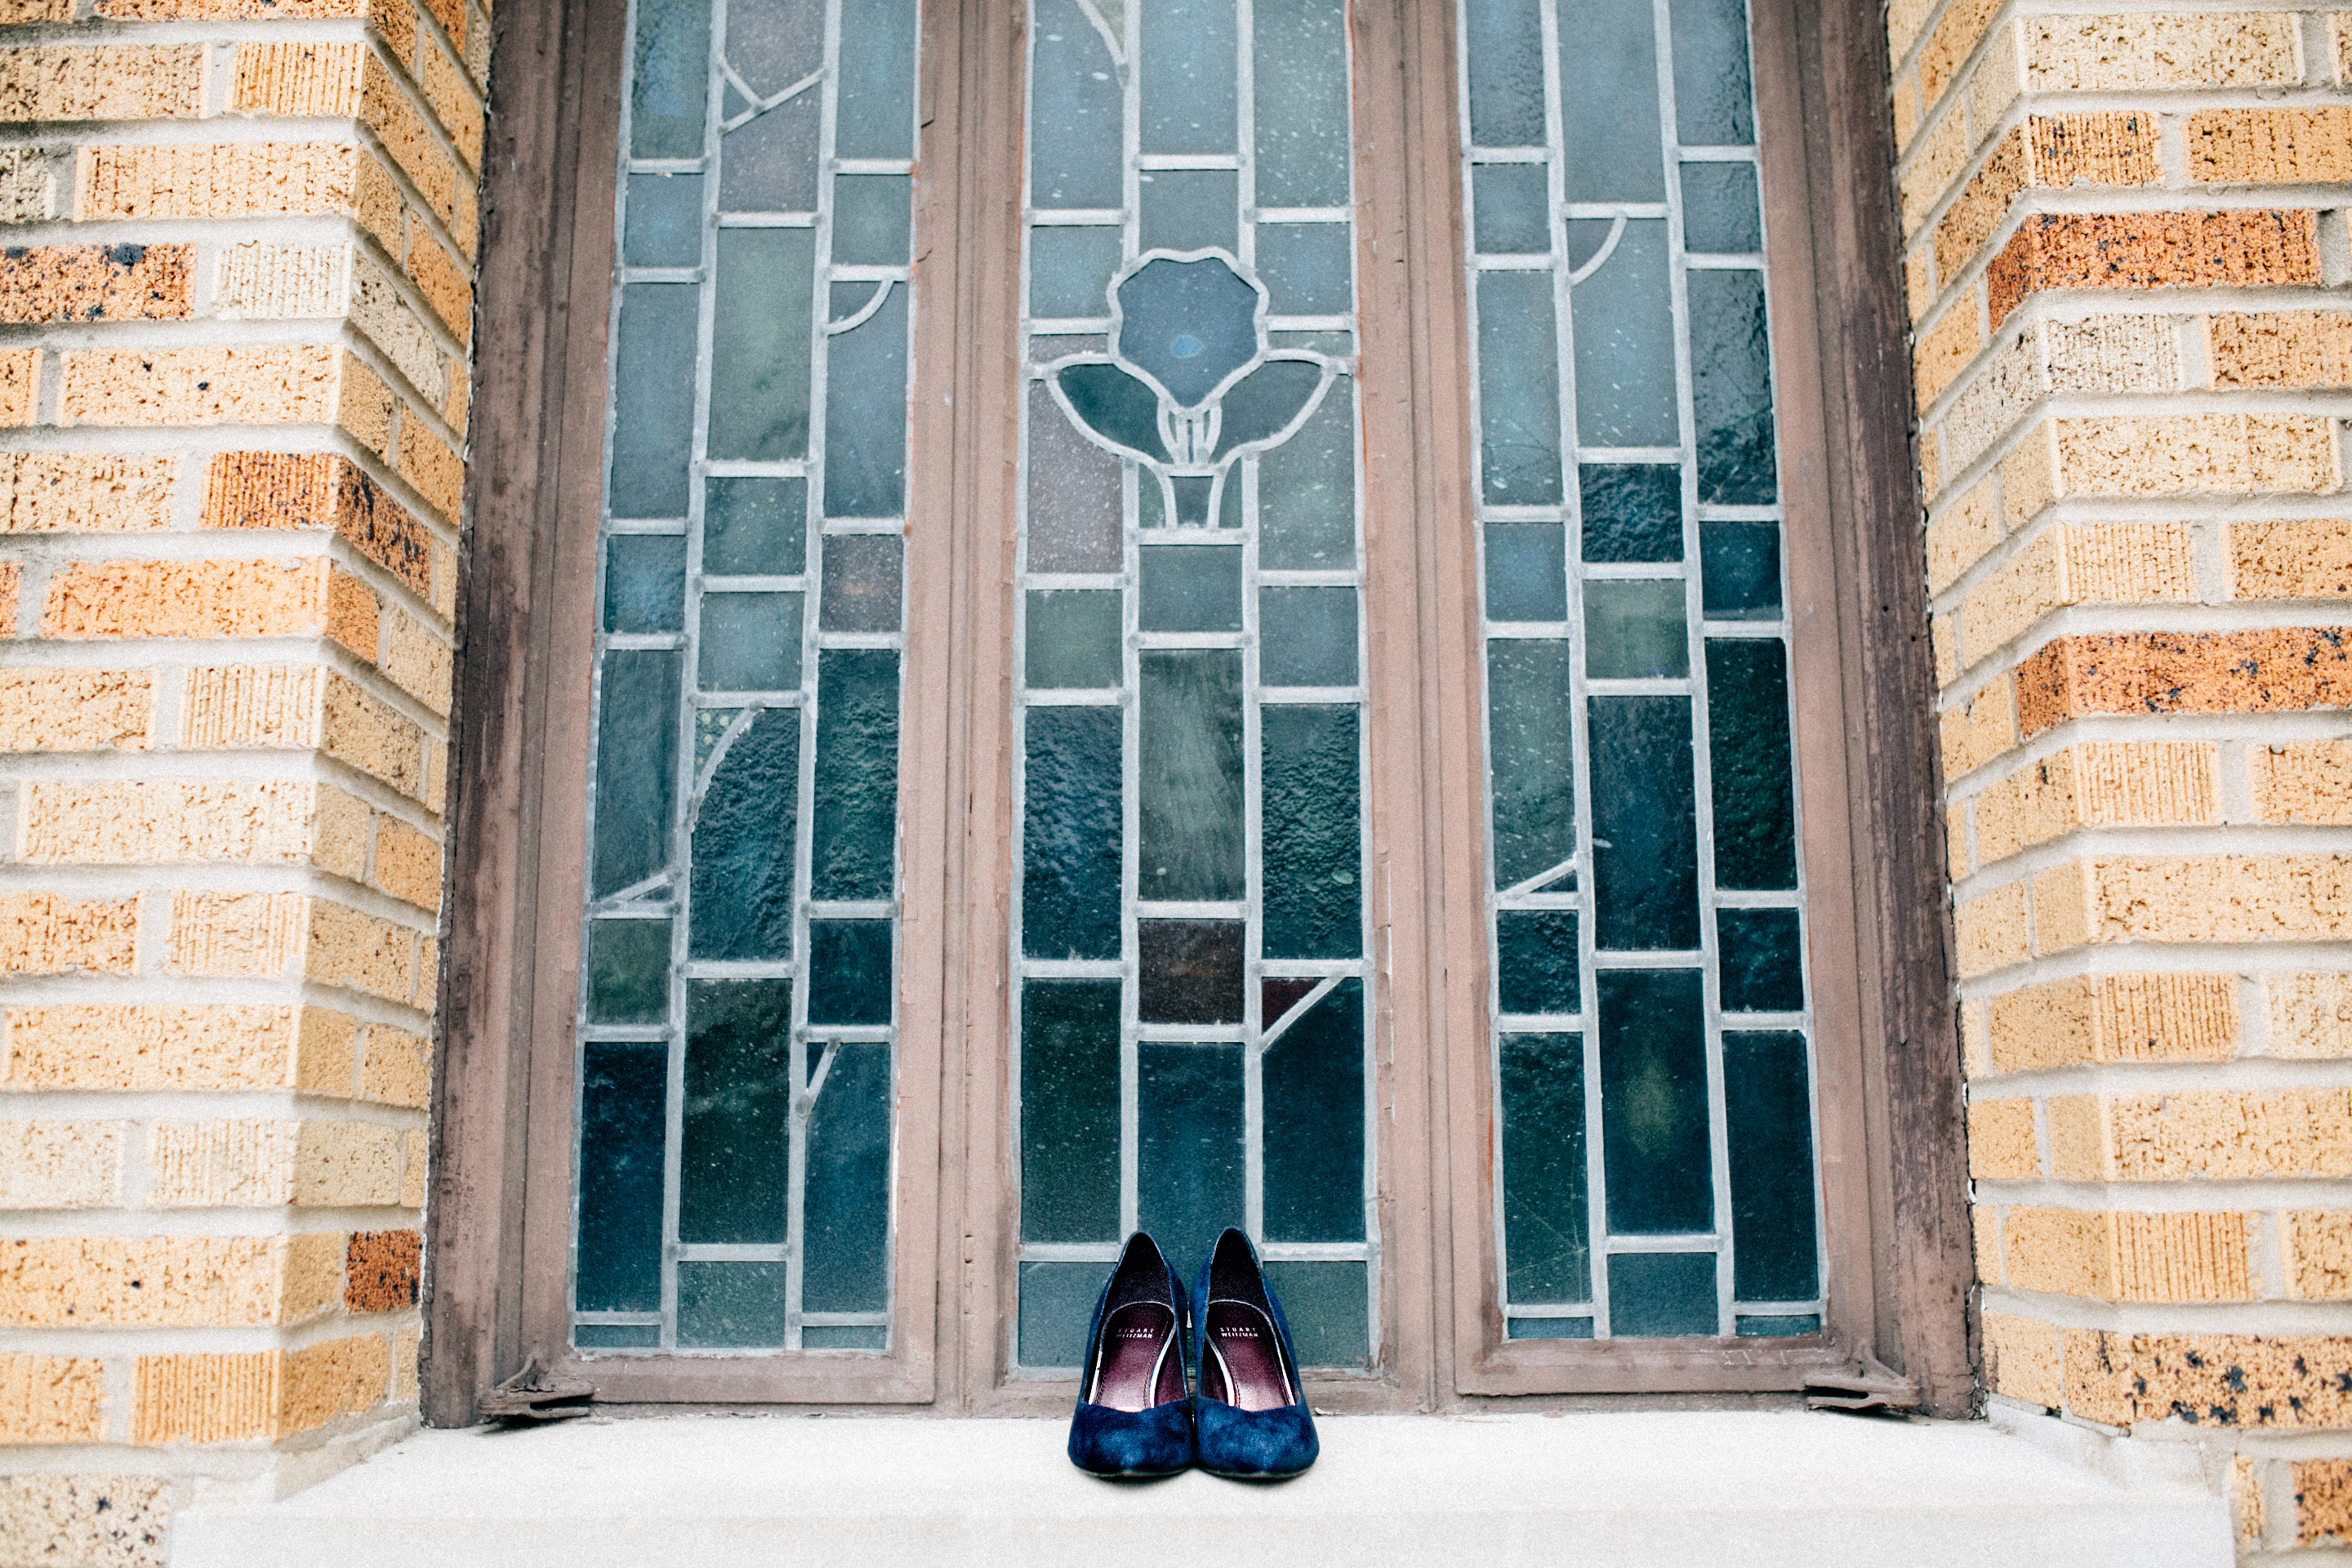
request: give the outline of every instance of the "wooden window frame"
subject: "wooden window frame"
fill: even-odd
[[[1975,1400],[1971,1270],[1932,682],[1913,461],[1883,31],[1870,0],[1751,0],[1778,383],[1823,1118],[1831,1300],[1824,1337],[1777,1348],[1772,1342],[1503,1342],[1496,1294],[1470,447],[1452,0],[1354,0],[1381,1282],[1370,1374],[1309,1380],[1318,1408],[1413,1409],[1506,1395],[1774,1395],[1877,1360],[1916,1385],[1922,1409],[1961,1415]],[[572,1355],[563,1281],[571,1245],[572,1013],[578,961],[597,515],[623,7],[611,0],[542,0],[501,13],[485,200],[447,907],[427,1223],[424,1397],[428,1420],[471,1421],[483,1391],[534,1363],[542,1374],[588,1376],[602,1401],[954,1409],[973,1414],[1062,1414],[1076,1386],[1066,1380],[1012,1379],[1015,1150],[1007,1117],[1022,8],[1007,0],[929,0],[923,27],[904,732],[919,759],[901,772],[902,915],[892,1350],[883,1356],[596,1357]]]

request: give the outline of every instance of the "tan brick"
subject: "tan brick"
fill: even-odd
[[[1906,309],[1910,321],[1916,326],[1925,316],[1935,300],[1937,287],[1934,278],[1932,250],[1926,247],[1918,247],[1906,257],[1904,264]],[[1937,487],[1931,482],[1928,489],[1931,495]]]
[[[323,748],[327,754],[372,774],[413,798],[421,798],[424,785],[424,734],[415,724],[339,674],[329,672],[323,701]]]
[[[0,254],[0,321],[14,323],[106,321],[184,319],[193,314],[194,247],[187,245],[126,245],[11,247]]]
[[[1982,342],[1972,301],[1962,299],[1931,329],[1918,339],[1915,347],[1915,393],[1917,406],[1924,410],[1933,404],[1981,349]]]
[[[1990,1062],[1999,1072],[2029,1071],[2082,1064],[2229,1059],[2240,1036],[2233,976],[2194,973],[2119,973],[2077,976],[2010,992],[1991,999],[1989,1020]]]
[[[163,1568],[172,1482],[158,1477],[80,1474],[28,1474],[0,1479],[0,1541],[37,1541],[53,1545],[58,1562],[96,1568]]]
[[[2242,598],[2352,598],[2352,521],[2317,520],[2231,524],[2227,534],[2231,596]]]
[[[400,1189],[398,1133],[394,1130],[365,1124],[317,1121],[236,1120],[196,1122],[156,1122],[150,1127],[147,1153],[150,1179],[147,1202],[155,1206],[243,1207],[368,1205],[397,1203]]]
[[[2078,827],[2218,823],[2214,747],[2200,743],[2119,742],[2080,745],[2058,752],[2008,776],[1976,797],[1979,863],[1988,865]]]
[[[2175,524],[2126,522],[2054,528],[2044,531],[1969,593],[1961,609],[1962,667],[1971,666],[2018,637],[2043,616],[2059,608],[2081,603],[2137,603],[2194,600],[2196,584],[2188,529]]]
[[[1999,1286],[2002,1281],[2000,1212],[1990,1205],[1979,1204],[1970,1206],[1972,1250],[1979,1283]]]
[[[325,634],[367,662],[374,662],[381,647],[381,611],[377,599],[365,584],[348,574],[336,570],[330,572]]]
[[[2015,198],[2029,188],[2063,188],[2080,184],[2118,186],[2155,184],[2160,177],[2156,159],[2157,135],[2152,116],[2126,111],[2034,118],[2009,132],[1936,227],[1936,264],[1944,277],[1955,276],[1970,265],[2007,216]]]
[[[454,551],[436,542],[431,548],[432,605],[445,626],[454,621],[459,580],[459,563]]]
[[[74,217],[79,221],[345,214],[354,212],[360,152],[349,145],[329,142],[108,146],[83,147],[77,153]]]
[[[2017,736],[2008,682],[1998,679],[1980,689],[1961,705],[1945,712],[1940,719],[1940,742],[1944,776],[1948,784],[2013,748]]]
[[[215,456],[206,468],[204,526],[217,529],[331,529],[421,598],[430,600],[432,538],[422,523],[386,495],[358,466],[340,455],[235,452]]]
[[[363,1413],[383,1400],[388,1386],[389,1353],[382,1334],[331,1341],[294,1352],[272,1351],[245,1354],[190,1354],[139,1357],[133,1387],[132,1443],[145,1445],[271,1440],[316,1428],[341,1415]]]
[[[202,113],[205,47],[199,44],[152,47],[116,45],[103,47],[43,46],[0,49],[0,121],[121,121],[196,118]]]
[[[417,975],[417,940],[415,931],[323,900],[314,900],[310,910],[304,974],[315,983],[347,986],[405,1004],[414,996]]]
[[[2000,6],[2000,0],[1951,0],[1928,37],[1920,55],[1920,74],[1924,99],[1930,105],[1938,100],[1982,37],[1987,26]]]
[[[2258,816],[2265,822],[2340,826],[2352,825],[2352,742],[2336,741],[2250,746],[2247,752],[2252,796]]]
[[[1954,918],[1960,973],[1975,976],[2024,959],[2030,952],[2025,885],[2012,883],[1957,906]]]
[[[1958,647],[1957,617],[1949,615],[1930,616],[1931,650],[1938,689],[1947,688],[1958,679],[1961,672]],[[1957,855],[1958,850],[1956,845],[1952,852]]]
[[[465,473],[463,460],[419,421],[403,421],[401,435],[400,473],[446,521],[456,522],[461,512]]]
[[[484,129],[483,112],[473,98],[471,85],[463,68],[438,50],[426,47],[417,77],[426,102],[469,169],[478,170],[481,165]],[[452,30],[462,39],[463,27]]]
[[[120,1199],[124,1125],[116,1122],[84,1121],[0,1121],[0,1208],[15,1210],[85,1208],[114,1205]]]
[[[359,224],[391,255],[399,256],[408,248],[406,238],[409,220],[403,189],[387,159],[371,149],[362,152],[356,163],[353,202]]]
[[[2014,449],[2002,458],[1999,468],[2004,528],[2015,531],[2054,501],[2059,493],[2054,431],[2056,422],[2044,420],[2029,429]]]
[[[425,1043],[415,1036],[385,1025],[373,1025],[366,1030],[359,1094],[364,1100],[422,1110],[426,1105],[429,1088],[429,1054]]]
[[[2116,1425],[2180,1418],[2226,1429],[2324,1430],[2352,1425],[2352,1337],[2140,1334],[2069,1330],[2066,1347],[2066,1404],[2069,1410]]]
[[[452,648],[407,616],[388,611],[384,617],[382,651],[378,663],[384,675],[435,714],[447,716],[452,700],[453,655]]]
[[[1927,579],[1931,594],[1940,594],[1994,547],[2002,535],[1997,496],[1997,481],[1990,477],[1979,482],[1929,524],[1927,531]]]
[[[2352,13],[2336,12],[2328,15],[2330,42],[2334,80],[2340,86],[2352,79]]]
[[[0,351],[0,426],[23,426],[34,424],[38,384],[41,350]]]
[[[0,533],[144,531],[166,530],[172,526],[172,488],[179,458],[170,456],[135,458],[81,452],[18,452],[0,455]]]
[[[27,862],[62,864],[147,864],[224,860],[267,864],[296,864],[310,856],[318,810],[318,785],[307,782],[162,780],[86,784],[26,784],[19,787],[17,854]]]
[[[410,247],[405,269],[435,313],[461,343],[469,342],[473,303],[472,285],[466,269],[449,259],[438,245],[426,238]]]
[[[0,1445],[95,1443],[104,1441],[104,1363],[99,1359],[0,1353]],[[49,1542],[41,1542],[45,1549],[55,1550]]]
[[[396,1404],[417,1404],[419,1400],[419,1380],[421,1330],[413,1327],[396,1330],[393,1334],[391,1399]]]
[[[2321,1059],[2352,1056],[2352,975],[2335,973],[2302,973],[2273,978],[2265,984],[2269,1043],[2273,1055],[2291,1059]]]
[[[153,678],[145,670],[29,669],[0,672],[0,752],[144,750],[151,743],[154,708]]]
[[[39,148],[19,146],[0,150],[0,223],[30,223],[46,221],[56,215],[56,178]],[[71,0],[31,0],[35,4],[69,4]]]
[[[2017,1289],[2119,1302],[2248,1300],[2253,1295],[2249,1269],[2250,1216],[2238,1213],[2156,1215],[2020,1206],[2008,1210],[2003,1226],[2009,1281]]]
[[[374,1313],[403,1310],[416,1305],[421,1268],[421,1236],[414,1229],[354,1233],[349,1239],[345,1268],[344,1310],[356,1313]]]
[[[2114,1179],[2115,1173],[2109,1154],[2110,1140],[2104,1101],[2096,1095],[2063,1095],[2051,1098],[2045,1110],[2051,1150],[2051,1174],[2060,1181],[2090,1182]]]
[[[2063,1384],[2057,1331],[2048,1324],[2008,1314],[1987,1312],[1982,1317],[1987,1383],[1996,1394],[2050,1408],[2059,1407],[2063,1400]]]
[[[2075,1097],[2087,1103],[2068,1156],[2058,1157],[2058,1106],[2065,1101],[2052,1101],[2053,1159],[2060,1179],[2119,1181],[2234,1180],[2352,1175],[2352,1089],[2337,1088],[2275,1091],[2185,1090],[2165,1095]]]
[[[2207,319],[2208,352],[2215,386],[2307,389],[2352,387],[2352,314],[2319,310],[2245,314],[2218,313]]]
[[[388,270],[363,253],[354,258],[349,319],[352,324],[375,344],[426,404],[437,411],[447,404],[451,370],[421,315],[409,305]]]
[[[2249,632],[2199,634],[2107,634],[2055,638],[2021,664],[2015,674],[2020,724],[2029,739],[2070,718],[2094,713],[2241,712],[2282,711],[2352,704],[2352,655],[2343,628],[2279,628]]]
[[[156,426],[334,424],[382,449],[388,398],[379,380],[348,352],[331,345],[223,346],[198,349],[126,351],[95,350],[65,353],[61,423],[122,426]]]
[[[287,320],[340,317],[349,303],[352,245],[279,245],[250,241],[225,248],[219,256],[213,305],[215,314],[222,319]]]
[[[1963,116],[1954,114],[1944,116],[1924,143],[1916,149],[1908,168],[1898,178],[1898,192],[1906,236],[1922,223],[1966,164],[1969,149]]]
[[[332,567],[320,557],[281,557],[243,561],[121,561],[73,563],[52,577],[44,609],[42,633],[45,637],[76,638],[126,637],[250,637],[313,635],[326,631]]]
[[[121,975],[132,973],[141,903],[139,897],[120,901],[76,900],[47,892],[0,893],[0,973],[26,974],[81,972]]]
[[[15,1007],[6,1013],[6,1089],[13,1091],[67,1090],[151,1090],[223,1091],[316,1086],[322,1072],[331,1085],[332,1065],[319,1065],[320,1052],[331,1052],[331,1020],[341,1016],[321,1009],[248,1005],[73,1005]],[[352,1021],[344,1018],[340,1092],[350,1092]],[[304,1044],[312,1068],[297,1078]]]
[[[362,92],[361,117],[378,137],[395,163],[410,176],[432,212],[452,229],[463,247],[465,237],[456,234],[461,215],[460,192],[465,181],[457,163],[444,152],[427,126],[426,121],[398,81],[372,57],[366,63]]]
[[[357,112],[364,44],[286,43],[247,43],[236,47],[231,107],[236,110],[257,115],[310,117],[348,116]]]
[[[2043,214],[2029,216],[1990,263],[1987,274],[1990,316],[1997,329],[2029,294],[2053,289],[2279,286],[2319,283],[2315,216],[2308,211],[2230,211],[2199,213]]]
[[[346,353],[341,362],[338,421],[379,457],[389,458],[392,455],[394,422],[400,402],[369,364]]]
[[[2246,1455],[2237,1455],[2231,1459],[2228,1486],[2238,1548],[2242,1555],[2259,1549],[2264,1535],[2266,1510],[2259,1463]]]
[[[168,969],[179,974],[265,978],[287,975],[303,956],[309,900],[299,893],[242,894],[177,891],[173,894]]]
[[[2339,484],[2331,426],[2325,418],[2279,415],[2206,415],[2200,416],[2061,420],[2054,423],[2062,493],[2130,496],[2280,490],[2328,492]]]
[[[2150,14],[2029,16],[2022,22],[2032,90],[2102,91],[2208,86],[2250,86],[2293,83],[2300,79],[2296,19],[2291,13],[2258,12]]]
[[[72,0],[0,0],[0,24],[17,25],[47,22],[64,22],[71,20],[73,8]]]
[[[286,748],[319,745],[322,738],[322,697],[330,672],[314,666],[232,666],[195,668],[189,672],[184,698],[180,745],[187,749]]]
[[[289,1298],[289,1272],[299,1258],[291,1237],[195,1237],[0,1238],[0,1322],[15,1328],[145,1328],[194,1326],[253,1327],[289,1321],[289,1300],[299,1304],[313,1288],[295,1273],[296,1294]]]
[[[2282,1215],[2286,1289],[2291,1296],[2305,1300],[2352,1300],[2352,1211],[2295,1211]]]
[[[422,1130],[409,1129],[402,1134],[404,1152],[400,1204],[404,1207],[422,1208],[425,1201],[427,1169],[427,1156],[425,1134]]]
[[[2040,1170],[2032,1100],[2021,1099],[1971,1100],[1967,1115],[1969,1174],[1980,1180],[2032,1180],[2039,1176]]]
[[[310,1430],[340,1415],[363,1414],[386,1399],[389,1391],[390,1362],[388,1342],[382,1334],[370,1334],[330,1342],[289,1353],[286,1356],[285,1404],[280,1430],[289,1433]]]
[[[307,1092],[341,1096],[354,1093],[360,1030],[356,1021],[347,1015],[317,1006],[306,1006],[300,1010],[300,1020],[295,1045],[294,1087]]]
[[[365,804],[332,785],[317,785],[317,805],[310,829],[310,858],[312,864],[332,874],[355,880],[363,879],[373,813]]]
[[[438,843],[397,820],[386,816],[380,826],[376,841],[373,882],[389,893],[429,911],[438,910],[442,879],[442,857]]]
[[[2352,1458],[2296,1459],[2289,1468],[2295,1505],[2295,1543],[2304,1547],[2352,1546]]]
[[[2190,178],[2204,184],[2318,184],[2341,182],[2352,177],[2352,110],[2333,106],[2321,108],[2211,110],[2188,115],[2182,125],[2183,151]]]
[[[369,0],[97,0],[96,12],[101,18],[122,21],[227,20],[268,20],[310,21],[369,16]]]

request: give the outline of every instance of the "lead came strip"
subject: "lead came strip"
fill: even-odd
[[[1760,219],[1745,8],[1736,0],[1461,0],[1461,99],[1485,633],[1498,1246],[1507,1338],[1790,1336],[1820,1332],[1822,1266],[1811,1054]]]

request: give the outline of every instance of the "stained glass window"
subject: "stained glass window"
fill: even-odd
[[[1368,993],[1362,795],[1364,747],[1349,37],[1338,0],[1031,0],[1026,181],[1022,492],[1016,935],[1020,1262],[1016,1363],[1047,1373],[1076,1364],[1094,1294],[1128,1230],[1150,1228],[1187,1274],[1225,1224],[1251,1231],[1309,1363],[1360,1366],[1371,1354],[1377,1239],[1369,1224]]]
[[[1818,1332],[1822,1309],[1807,984],[1761,221],[1745,5],[1732,0],[1461,0],[1463,139],[1485,627],[1497,1180],[1503,1313],[1508,1338],[1785,1336]]]
[[[917,32],[917,0],[635,0],[624,97],[581,1025],[572,1342],[583,1351],[882,1351],[888,1345],[899,708]]]

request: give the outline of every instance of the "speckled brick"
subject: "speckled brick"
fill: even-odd
[[[1923,223],[1948,185],[1967,165],[1969,148],[1964,116],[1947,115],[1915,153],[1898,182],[1898,193],[1906,236]]]
[[[0,1354],[0,1445],[53,1445],[103,1442],[105,1436],[103,1403],[104,1363],[99,1359],[40,1355]]]
[[[344,214],[356,210],[356,183],[364,154],[347,143],[269,143],[189,145],[86,146],[77,152],[73,217],[83,221]]]
[[[484,132],[483,112],[473,96],[473,88],[463,67],[437,49],[425,49],[417,74],[419,84],[434,116],[446,132],[468,168],[478,170],[481,163]],[[463,27],[454,30],[462,38]]]
[[[369,16],[372,0],[96,0],[94,10],[99,16],[116,21],[259,20],[311,21]]]
[[[2196,596],[2191,542],[2187,529],[2172,524],[2126,522],[2048,528],[1969,591],[1961,606],[1960,651],[1962,668],[1977,664],[2055,609],[2074,605],[2191,601]]]
[[[216,860],[291,865],[306,860],[311,850],[320,813],[320,785],[307,781],[163,779],[142,781],[29,783],[21,786],[18,800],[18,856],[28,863],[135,865]]]
[[[1982,342],[1973,302],[1963,298],[1915,342],[1915,392],[1917,406],[1924,409],[1932,405],[1981,349]]]
[[[421,1236],[413,1229],[354,1233],[349,1239],[345,1266],[344,1310],[358,1314],[397,1310],[416,1305],[421,1263]]]
[[[133,970],[142,901],[138,897],[121,900],[76,899],[51,891],[0,893],[0,974],[88,973],[126,975]]]
[[[136,1237],[55,1237],[0,1239],[0,1322],[14,1328],[165,1328],[188,1326],[255,1327],[285,1322],[311,1313],[316,1289],[307,1237],[172,1236]]]
[[[206,467],[203,525],[221,529],[332,529],[421,598],[430,599],[430,536],[423,524],[383,491],[358,466],[340,455],[319,453],[232,452],[216,455]]]
[[[2066,1331],[2066,1405],[2069,1409],[2114,1425],[2177,1419],[2192,1426],[2284,1430],[2337,1429],[2352,1425],[2352,1337],[2126,1333],[2084,1330]]]
[[[43,46],[0,49],[0,121],[126,121],[196,118],[203,110],[204,45],[151,46],[118,45],[103,47]]]
[[[2328,184],[2352,179],[2352,109],[2332,106],[2315,108],[2212,110],[2189,114],[2182,123],[2183,152],[2190,178],[2207,184]]]
[[[365,692],[340,673],[330,672],[321,703],[323,724],[320,744],[328,755],[364,771],[414,798],[425,798],[425,737],[422,731],[388,704]]]
[[[33,1121],[0,1119],[0,1210],[53,1210],[116,1206],[121,1199],[123,1123],[98,1121]]]
[[[2135,110],[2032,118],[2003,138],[1936,228],[1936,263],[1944,276],[1955,276],[1969,264],[2003,220],[2016,196],[2028,188],[2064,188],[2076,184],[2135,186],[2159,183],[2154,117]]]
[[[2352,826],[2352,742],[2336,741],[2249,746],[2247,753],[2250,789],[2256,814],[2263,822]]]
[[[21,147],[0,149],[0,223],[29,223],[44,221],[56,215],[56,177],[40,148]]]
[[[2342,520],[2301,520],[2231,524],[2227,544],[2232,597],[2255,599],[2352,598],[2352,521]]]
[[[399,466],[401,474],[446,522],[456,523],[461,513],[465,476],[464,461],[419,421],[403,421]]]
[[[2296,1544],[2303,1547],[2352,1546],[2352,1458],[2296,1459],[2289,1468],[2294,1500]]]
[[[2234,1054],[2240,1036],[2235,977],[2228,974],[2126,973],[2075,976],[2010,992],[1991,998],[1988,1025],[1991,1066],[2001,1072],[2032,1071],[2087,1064],[2226,1060]]]
[[[2284,711],[2344,706],[2352,700],[2352,633],[2331,626],[2200,634],[2140,633],[2071,637],[2055,639],[2023,662],[2017,670],[2019,718],[2028,738],[2074,717],[2102,713],[2243,712]]]
[[[53,1547],[56,1563],[73,1563],[78,1568],[163,1568],[166,1529],[170,1512],[171,1481],[154,1476],[43,1473],[0,1478],[0,1541],[40,1541]]]
[[[2094,91],[2214,86],[2248,87],[2291,84],[2300,79],[2297,18],[2291,13],[2253,12],[2147,13],[2095,16],[2057,15],[2029,16],[2021,22],[2031,89],[2037,91]]]
[[[13,323],[182,319],[193,314],[194,246],[124,243],[111,246],[13,247],[0,251],[0,321]]]
[[[2352,1056],[2352,975],[2338,973],[2299,973],[2273,977],[2265,984],[2267,1014],[2272,1053],[2289,1059],[2321,1059]]]
[[[427,910],[438,910],[442,882],[442,857],[439,844],[395,819],[385,817],[380,826],[375,844],[373,880],[383,889],[410,904]]]
[[[150,531],[172,527],[173,488],[180,459],[172,455],[134,457],[70,450],[0,453],[0,533]]]
[[[2200,213],[2044,214],[2029,216],[1990,264],[1987,275],[1990,316],[1998,325],[2030,294],[2056,289],[2279,286],[2319,283],[2315,214],[2307,211],[2227,211]]]
[[[2352,1300],[2352,1211],[2308,1210],[2282,1215],[2285,1279],[2290,1295],[2304,1300]]]
[[[411,247],[406,259],[406,271],[434,312],[462,344],[470,340],[473,303],[472,285],[466,270],[448,258],[436,243],[425,238]]]
[[[2000,7],[2000,0],[1951,0],[1929,36],[1920,56],[1920,75],[1925,100],[1931,104],[1939,100],[1983,35],[1986,26]]]
[[[2208,320],[2208,354],[2215,386],[2315,389],[2352,386],[2352,315],[2328,311],[2295,311],[2251,314],[2217,313]]]
[[[450,227],[462,247],[467,243],[465,236],[456,233],[465,206],[460,195],[465,181],[457,163],[442,148],[404,87],[372,57],[365,64],[360,113],[404,172],[413,180],[430,210]]]
[[[362,365],[346,351],[332,345],[234,345],[197,349],[131,351],[94,350],[65,353],[60,423],[111,426],[343,424],[373,446],[382,447],[380,405],[385,401]]]
[[[1997,481],[1989,478],[1979,482],[1929,523],[1927,535],[1927,575],[1930,594],[1941,594],[1997,543],[2002,535],[1997,496]]]
[[[153,677],[146,670],[28,669],[0,672],[0,752],[70,752],[101,750],[143,751],[151,742],[154,711]]]
[[[425,1108],[429,1086],[429,1048],[421,1037],[386,1025],[373,1025],[365,1031],[359,1094],[362,1099],[417,1109]]]

